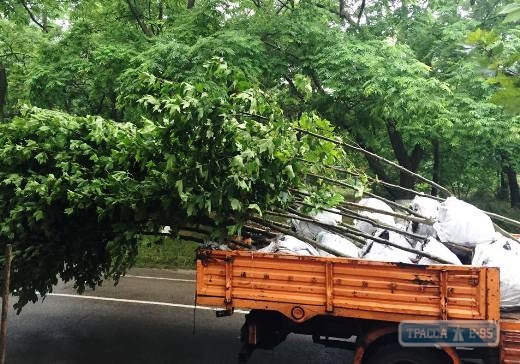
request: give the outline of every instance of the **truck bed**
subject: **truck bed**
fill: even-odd
[[[380,262],[357,259],[268,254],[245,251],[200,250],[198,254],[196,301],[198,305],[206,305],[230,310],[235,308],[272,310],[280,312],[294,321],[301,322],[317,315],[328,315],[397,322],[404,320],[464,319],[500,320],[499,271],[495,268],[464,266],[438,265],[421,266],[409,264]]]
[[[520,363],[520,312],[509,312],[502,314],[500,325],[501,333],[501,339],[500,343],[501,349],[501,364],[516,364]]]

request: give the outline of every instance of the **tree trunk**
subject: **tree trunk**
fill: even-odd
[[[44,8],[42,16],[42,21],[43,29],[45,29],[45,32],[48,32],[49,26],[49,21],[47,13],[46,8]]]
[[[164,5],[163,0],[160,0],[158,6],[158,21],[163,20],[164,16]]]
[[[516,171],[509,165],[505,165],[503,168],[504,173],[506,174],[509,186],[510,195],[511,207],[520,207],[520,190],[518,182],[517,175]]]
[[[507,200],[508,196],[509,187],[506,180],[503,170],[502,169],[499,173],[500,184],[496,194],[497,199],[503,200]]]
[[[109,93],[109,98],[111,102],[111,117],[114,121],[118,121],[119,123],[120,119],[121,121],[119,113],[117,109],[117,97],[114,91]]]
[[[132,0],[126,0],[126,2],[132,15],[142,31],[146,36],[151,37],[154,35],[151,29],[145,22],[141,11],[137,6],[137,5],[132,2]]]
[[[339,14],[340,18],[343,18],[345,13],[345,0],[339,0]]]
[[[391,180],[386,171],[382,163],[378,160],[367,155],[365,156],[369,167],[379,179],[386,182],[391,183],[396,182]],[[360,147],[372,153],[377,154],[366,142],[363,137],[359,134],[355,132],[355,130],[348,126],[348,124],[343,123],[344,126]],[[396,199],[397,197],[395,193],[397,189],[385,187],[385,189],[393,199]]]
[[[432,179],[435,183],[440,184],[440,176],[441,172],[440,159],[440,145],[439,140],[435,139],[432,141],[433,151],[433,160]],[[432,196],[437,196],[439,192],[437,188],[432,186],[431,193]]]
[[[104,103],[106,96],[104,93],[103,94],[98,103],[97,107],[93,108],[94,109],[92,113],[92,114],[97,115],[98,115],[102,114]]]
[[[390,119],[386,124],[388,134],[394,154],[399,164],[412,172],[416,173],[424,156],[424,152],[421,146],[417,144],[414,147],[411,153],[408,153],[402,135],[397,129],[395,123]],[[400,172],[400,186],[410,189],[414,189],[416,181],[414,177],[404,172]],[[395,191],[396,199],[409,199],[414,197],[413,193],[399,190]]]
[[[4,66],[0,65],[0,121],[3,121],[5,116],[5,109],[7,102],[7,97],[8,85],[6,68]]]
[[[396,128],[393,122],[389,120],[386,125],[393,152],[399,164],[400,165],[415,173],[419,168],[424,156],[424,151],[420,145],[415,145],[411,153],[408,153],[401,134]],[[417,181],[414,177],[404,172],[399,172],[399,181],[396,181],[391,175],[387,173],[382,163],[378,160],[365,155],[366,159],[371,170],[377,175],[379,179],[392,184],[398,184],[403,187],[413,190]],[[362,148],[372,153],[376,153],[363,138],[345,123],[341,123],[355,139],[357,144]],[[389,187],[384,187],[392,197],[397,200],[402,199],[410,199],[414,197],[414,193],[401,190]]]
[[[404,172],[400,172],[399,185],[402,187],[409,189],[414,189],[416,181],[414,177]],[[402,191],[396,191],[397,195],[396,199],[410,199],[414,197],[414,194],[410,192]]]

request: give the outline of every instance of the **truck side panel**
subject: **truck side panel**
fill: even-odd
[[[197,304],[229,308],[264,309],[280,311],[295,321],[303,321],[315,315],[330,315],[391,321],[426,319],[476,319],[499,320],[499,303],[491,296],[499,293],[498,271],[494,268],[432,265],[428,266],[379,262],[355,259],[262,254],[244,251],[214,251],[204,250],[199,252],[197,267]],[[293,314],[296,306],[304,310],[303,317]]]
[[[500,324],[501,334],[500,346],[501,348],[501,364],[516,364],[520,363],[520,313],[505,315],[510,317],[503,318]]]

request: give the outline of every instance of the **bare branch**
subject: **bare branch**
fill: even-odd
[[[433,221],[430,220],[424,217],[416,217],[399,213],[382,210],[375,208],[370,207],[351,202],[343,202],[339,207],[340,209],[344,208],[348,211],[351,211],[350,207],[354,207],[359,210],[363,210],[377,213],[392,216],[401,219],[414,222],[421,223],[429,225],[433,225]],[[310,194],[302,191],[291,189],[291,192],[296,193],[303,196],[310,196]]]
[[[307,238],[289,229],[282,227],[274,221],[268,220],[264,218],[253,218],[254,221],[279,232],[285,235],[293,236],[300,240],[301,240],[316,248],[320,249],[334,255],[339,256],[344,256],[343,253],[331,248],[313,240]]]
[[[451,192],[444,187],[418,174],[413,172],[402,166],[376,154],[359,147],[318,134],[309,131],[298,127],[294,127],[295,130],[299,131],[312,136],[316,137],[320,139],[325,140],[344,147],[364,154],[388,164],[396,168],[401,171],[406,173],[412,176],[417,179],[427,183],[437,188],[444,193],[449,196],[451,196]]]
[[[360,214],[354,211],[350,210],[344,210],[336,211],[332,209],[324,208],[320,208],[319,210],[341,215],[342,216],[367,222],[377,227],[387,230],[392,231],[411,238],[419,240],[425,240],[429,237],[412,233],[398,228],[394,226],[388,225],[380,222],[376,220]],[[309,207],[313,207],[312,205],[308,204],[302,202],[301,205]]]
[[[375,194],[367,191],[363,191],[363,195],[369,196],[383,201],[389,205],[393,206],[410,214],[421,218],[425,218],[425,217],[412,210],[401,205],[395,202],[382,197]],[[329,182],[339,186],[348,188],[353,190],[357,190],[356,187],[345,182],[337,180],[324,176],[317,175],[312,173],[308,173],[307,175],[320,179],[322,179]]]
[[[292,92],[302,101],[304,101],[305,98],[304,97],[298,90],[295,85],[292,79],[288,76],[284,76],[284,78],[288,83]]]
[[[126,0],[126,2],[132,15],[134,19],[137,23],[142,31],[147,37],[151,37],[154,35],[150,28],[148,26],[144,21],[142,15],[140,11],[132,1],[133,0]]]
[[[357,26],[359,26],[362,15],[365,8],[366,2],[365,0],[362,0],[362,2],[359,9],[357,20]]]
[[[371,240],[375,242],[409,252],[416,254],[416,255],[426,257],[440,263],[451,264],[451,263],[443,259],[425,252],[416,249],[404,247],[398,244],[362,232],[351,226],[346,225],[340,228],[344,229],[347,233],[359,236]],[[334,225],[323,223],[303,214],[288,214],[269,211],[266,214],[300,220],[306,222],[310,222],[325,228],[331,228],[338,229],[339,227]],[[308,239],[303,241],[310,243],[314,246],[318,245],[321,249],[325,250],[321,244]],[[288,231],[287,234],[297,237],[294,232]],[[338,252],[332,254],[338,254]]]
[[[405,192],[413,193],[419,196],[424,196],[441,202],[445,201],[445,199],[430,195],[426,195],[423,193],[394,184],[384,181],[381,179],[372,177],[368,175],[364,175],[371,184],[379,184],[388,188],[399,190]],[[344,173],[356,177],[362,177],[362,174],[358,172],[353,172],[342,168],[331,166],[323,166],[337,172]],[[297,159],[307,163],[311,164],[313,163],[302,158],[297,158]]]
[[[281,1],[279,1],[277,2],[281,5],[280,6],[276,11],[276,14],[280,14],[281,11],[285,8],[289,10],[290,10],[289,5],[288,7],[288,3],[291,1],[289,0],[285,2]]]
[[[39,21],[38,20],[27,3],[23,0],[20,0],[20,3],[26,11],[33,22],[45,32],[47,33],[49,28]]]

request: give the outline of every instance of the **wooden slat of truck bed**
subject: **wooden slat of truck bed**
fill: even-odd
[[[499,292],[498,271],[494,268],[462,266],[423,266],[352,259],[265,254],[242,251],[201,251],[197,267],[197,304],[250,309],[256,308],[277,310],[290,317],[292,308],[299,305],[305,309],[307,319],[318,314],[323,314],[392,321],[427,319],[499,319]],[[226,293],[229,301],[225,303]]]
[[[500,343],[501,349],[501,363],[504,364],[520,363],[520,312],[502,312],[500,326],[501,334],[501,339]]]

